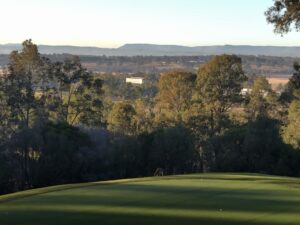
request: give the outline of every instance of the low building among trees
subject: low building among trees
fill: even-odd
[[[130,78],[126,78],[126,83],[137,84],[143,84],[144,82],[144,78],[140,77],[128,77]]]

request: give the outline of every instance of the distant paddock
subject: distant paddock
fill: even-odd
[[[271,77],[267,77],[268,82],[271,84],[273,90],[275,90],[280,86],[284,86],[288,83],[291,76],[269,76]]]

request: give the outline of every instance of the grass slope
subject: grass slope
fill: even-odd
[[[179,224],[224,225],[255,225],[300,225],[300,179],[258,175],[236,174],[196,174],[156,178],[136,179],[61,186],[32,190],[9,195],[0,196],[0,225],[93,225],[97,224],[110,225],[141,225],[170,224],[175,225]]]

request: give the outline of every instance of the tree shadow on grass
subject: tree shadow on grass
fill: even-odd
[[[284,189],[257,189],[245,186],[243,188],[215,187],[196,185],[175,185],[143,182],[145,183],[136,182],[132,183],[122,183],[110,185],[100,185],[39,195],[0,205],[0,224],[9,225],[36,225],[53,225],[74,225],[81,224],[86,225],[93,224],[114,225],[125,224],[136,225],[170,224],[175,225],[179,224],[230,225],[273,225],[300,224],[300,221],[285,222],[280,216],[300,219],[300,197],[295,196],[295,191],[290,192]],[[192,179],[188,175],[186,179]]]
[[[207,210],[216,211],[220,210],[239,212],[262,213],[300,213],[300,198],[296,198],[295,193],[281,190],[266,190],[226,188],[197,187],[185,186],[161,185],[137,184],[122,184],[117,187],[111,188],[92,187],[86,188],[84,192],[77,190],[62,192],[45,194],[28,199],[24,199],[16,202],[20,207],[33,206],[49,206],[70,205],[86,207],[92,206],[111,207],[139,207],[151,210],[160,207],[168,209],[181,210]]]
[[[130,214],[113,212],[115,213],[101,212],[96,213],[88,212],[64,212],[57,210],[41,211],[37,210],[33,213],[27,213],[23,212],[10,215],[0,216],[0,224],[11,225],[15,225],[19,224],[26,225],[77,225],[93,225],[97,224],[110,225],[159,225],[163,224],[166,225],[170,224],[173,225],[197,225],[201,224],[206,225],[286,225],[285,221],[278,221],[274,220],[266,221],[268,220],[259,221],[260,217],[246,218],[237,218],[233,216],[233,218],[219,218],[218,214],[222,212],[215,212],[216,216],[215,218],[211,217],[207,217],[204,215],[198,217],[194,217],[174,215],[170,216],[166,215],[143,215],[131,213]],[[300,224],[297,222],[290,222],[287,224],[294,225]]]

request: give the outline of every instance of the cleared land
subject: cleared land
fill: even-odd
[[[0,224],[7,225],[42,225],[70,225],[88,225],[93,224],[113,225],[122,224],[139,225],[170,224],[235,225],[247,225],[251,224],[260,225],[277,225],[300,224],[300,179],[270,176],[239,174],[198,174],[156,178],[150,178],[72,185],[59,186],[22,192],[10,195],[0,196]]]
[[[284,86],[289,82],[290,76],[281,77],[277,76],[273,76],[275,77],[271,77],[267,78],[268,82],[271,84],[272,88],[272,89],[276,90],[280,85],[283,86]]]

